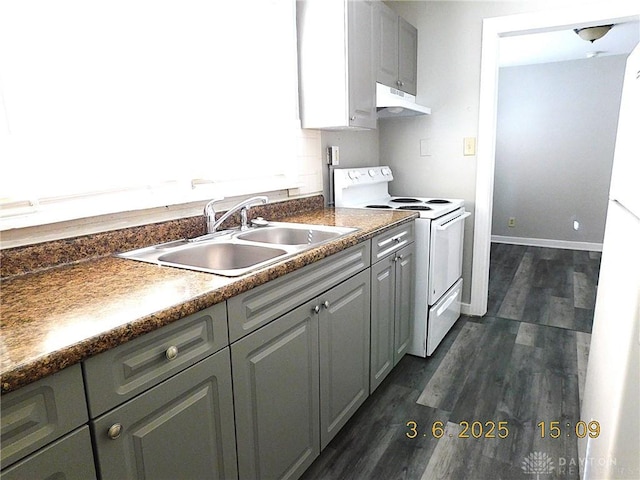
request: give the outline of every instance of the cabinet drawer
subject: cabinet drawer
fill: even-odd
[[[414,230],[415,226],[415,222],[410,222],[397,227],[373,238],[372,243],[371,263],[373,264],[387,256],[399,250],[408,244],[414,241],[415,237]]]
[[[96,462],[101,480],[172,479],[238,479],[229,347],[227,347],[203,360],[91,422],[92,433],[96,454]]]
[[[92,419],[131,398],[228,345],[226,307],[224,303],[220,303],[196,313],[160,329],[137,338],[118,347],[86,360],[83,364],[89,409]]]
[[[1,439],[0,460],[3,468],[11,464],[87,422],[88,418],[80,365],[77,364],[48,377],[44,378],[15,391],[2,396],[1,421]]]
[[[228,300],[229,324],[229,331],[230,343],[235,341],[332,287],[338,283],[349,278],[369,266],[370,262],[370,242],[363,242],[315,263],[262,285]]]
[[[52,480],[74,479],[91,480],[96,479],[94,463],[89,427],[85,426],[41,449],[37,452],[12,466],[2,472],[2,480],[39,480]]]

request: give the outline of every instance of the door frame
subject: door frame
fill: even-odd
[[[472,266],[470,315],[481,316],[487,312],[489,277],[495,158],[497,102],[498,96],[499,40],[503,37],[621,22],[640,19],[640,7],[629,2],[625,3],[612,3],[579,7],[483,19],[479,107],[475,213]]]

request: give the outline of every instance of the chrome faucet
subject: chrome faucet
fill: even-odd
[[[214,199],[207,203],[204,210],[204,214],[206,218],[208,234],[215,233],[216,229],[233,214],[239,210],[241,214],[241,230],[248,230],[248,226],[247,213],[250,206],[260,203],[265,204],[268,202],[268,197],[264,196],[255,196],[241,202],[231,208],[222,216],[217,220],[215,220],[215,210],[213,204],[218,201],[223,200],[219,198]]]

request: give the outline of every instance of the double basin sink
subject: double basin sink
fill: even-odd
[[[119,257],[163,265],[233,277],[243,275],[281,261],[327,242],[355,232],[355,228],[275,222],[270,222],[267,226],[257,227],[246,230],[236,230],[207,235],[193,239],[179,240],[118,254]]]

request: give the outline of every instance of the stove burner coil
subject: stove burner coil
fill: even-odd
[[[445,204],[452,203],[448,200],[442,199],[434,199],[426,201],[426,203],[433,204]]]
[[[392,199],[389,201],[396,203],[422,203],[422,201],[418,199],[414,198],[394,198],[396,199]]]
[[[366,208],[370,208],[385,209],[391,209],[392,207],[388,205],[377,205],[373,204],[375,205],[367,205]]]

